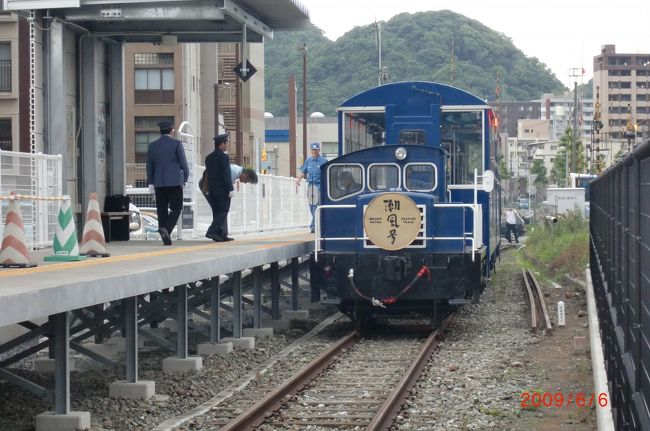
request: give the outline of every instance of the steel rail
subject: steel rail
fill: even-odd
[[[414,361],[379,410],[366,429],[367,431],[388,430],[392,425],[395,417],[399,412],[410,391],[419,378],[434,350],[438,344],[438,340],[442,334],[449,319],[447,319],[440,328],[430,334]]]
[[[522,274],[524,283],[529,301],[531,317],[531,328],[534,332],[537,328],[537,306],[536,302],[535,297],[529,283],[527,272],[527,270],[522,268]]]
[[[319,355],[296,374],[275,390],[267,395],[226,425],[220,429],[223,431],[230,431],[250,429],[262,423],[268,415],[280,406],[284,400],[297,392],[327,367],[343,350],[351,345],[360,337],[358,331],[353,331],[341,339],[336,343]]]
[[[528,272],[537,293],[537,295],[544,320],[544,324],[547,331],[551,331],[553,329],[545,302],[543,294],[540,283],[537,280],[533,272],[529,270]]]

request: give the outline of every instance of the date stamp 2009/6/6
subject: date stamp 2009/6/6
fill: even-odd
[[[528,409],[542,407],[555,407],[557,408],[574,406],[580,408],[590,407],[595,406],[606,407],[609,402],[607,393],[603,392],[598,394],[592,393],[582,393],[584,392],[563,394],[562,392],[536,392],[522,392],[520,396],[521,400],[520,405],[522,409]]]

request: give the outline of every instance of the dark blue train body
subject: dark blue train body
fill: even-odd
[[[322,166],[320,201],[317,211],[316,252],[311,265],[311,285],[340,298],[341,309],[356,319],[379,313],[434,313],[442,306],[457,305],[476,298],[484,288],[499,248],[500,186],[491,169],[496,170],[497,146],[493,139],[494,116],[490,107],[481,99],[457,88],[429,82],[404,82],[385,85],[365,91],[344,102],[339,108],[339,156]]]

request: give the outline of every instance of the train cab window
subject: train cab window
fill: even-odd
[[[442,145],[449,155],[448,166],[448,184],[454,184],[461,185],[474,183],[474,170],[476,169],[480,175],[483,171],[483,111],[478,110],[474,111],[450,111],[441,113],[441,135]]]
[[[425,164],[415,163],[406,165],[405,170],[405,188],[412,191],[433,191],[436,187],[436,173],[435,166],[430,163]]]
[[[363,190],[364,179],[363,175],[364,171],[361,165],[343,164],[330,166],[328,173],[329,196],[331,200],[338,200],[358,194]]]
[[[394,164],[372,164],[369,168],[369,188],[373,191],[395,190],[400,187],[400,170],[398,165]]]
[[[365,112],[367,111],[357,112],[347,111],[343,113],[343,154],[377,146],[382,146],[385,142],[385,132],[386,128],[384,112]]]
[[[398,145],[424,145],[426,142],[426,136],[425,131],[421,130],[402,130],[399,134],[399,139]]]

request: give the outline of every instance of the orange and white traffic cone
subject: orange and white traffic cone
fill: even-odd
[[[37,266],[32,261],[27,246],[19,200],[14,198],[9,201],[8,210],[3,234],[3,238],[0,250],[0,267],[20,267],[24,268]],[[12,197],[16,195],[16,192],[11,192]]]
[[[90,196],[82,238],[82,242],[80,250],[80,254],[86,256],[94,256],[109,257],[110,255],[107,250],[99,206],[96,192],[92,192]]]

